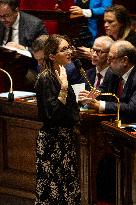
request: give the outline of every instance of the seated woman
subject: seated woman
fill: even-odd
[[[130,42],[136,47],[136,32],[132,29],[131,24],[129,13],[127,9],[122,5],[120,5],[116,4],[112,6],[108,8],[107,8],[104,14],[104,25],[106,34],[111,37],[115,40],[117,40],[121,39],[126,40]]]

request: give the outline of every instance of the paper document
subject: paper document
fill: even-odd
[[[20,54],[24,55],[28,57],[32,57],[31,53],[27,50],[22,50],[14,47],[8,46],[1,46],[4,48],[15,51]]]
[[[78,98],[79,92],[86,90],[85,89],[85,83],[80,83],[82,84],[73,84],[72,87],[76,96],[76,100],[78,103]]]

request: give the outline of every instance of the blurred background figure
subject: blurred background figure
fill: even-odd
[[[7,45],[12,47],[16,47],[16,48],[25,50],[27,46],[27,50],[29,48],[31,48],[32,42],[39,36],[43,34],[47,34],[47,31],[43,24],[42,20],[41,20],[38,18],[28,14],[24,12],[19,11],[19,0],[0,0],[0,45]]]
[[[42,35],[37,38],[35,40],[32,44],[32,53],[34,58],[36,59],[37,63],[37,68],[36,66],[35,70],[37,74],[42,72],[45,68],[45,64],[44,53],[44,48],[47,38],[48,40],[49,35]]]
[[[44,71],[45,67],[44,50],[45,45],[46,41],[47,40],[49,35],[45,34],[43,35],[42,35],[36,38],[32,44],[31,51],[33,59],[33,67],[28,69],[28,71],[26,77],[28,86],[31,87],[32,91],[34,90],[34,86],[37,78],[40,73]]]
[[[131,29],[135,31],[136,33],[136,20],[135,16],[131,16]]]
[[[111,37],[115,40],[123,39],[128,41],[132,43],[135,47],[136,45],[136,33],[132,28],[129,13],[127,9],[122,5],[121,5],[116,4],[112,6],[108,8],[107,8],[104,14],[104,26],[106,34]]]

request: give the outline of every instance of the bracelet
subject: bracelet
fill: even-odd
[[[67,91],[62,90],[61,89],[58,97],[60,97],[64,99],[66,99],[67,95]]]
[[[68,91],[60,90],[60,92],[58,96],[58,99],[64,104],[66,104],[67,92]]]
[[[67,88],[62,88],[61,87],[60,92],[67,92]]]

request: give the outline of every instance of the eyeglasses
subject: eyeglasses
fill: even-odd
[[[117,56],[111,57],[113,56],[108,56],[108,61],[110,61],[110,62],[116,59],[122,58],[124,56]]]
[[[11,18],[14,14],[13,11],[12,13],[3,15],[0,15],[0,19],[7,19]]]
[[[91,48],[91,52],[94,53],[96,53],[98,56],[104,53],[108,53],[110,51],[104,51],[100,49]]]
[[[69,47],[64,47],[59,51],[56,53],[63,52],[61,53],[66,53],[73,50],[75,48],[72,46],[67,46]]]

